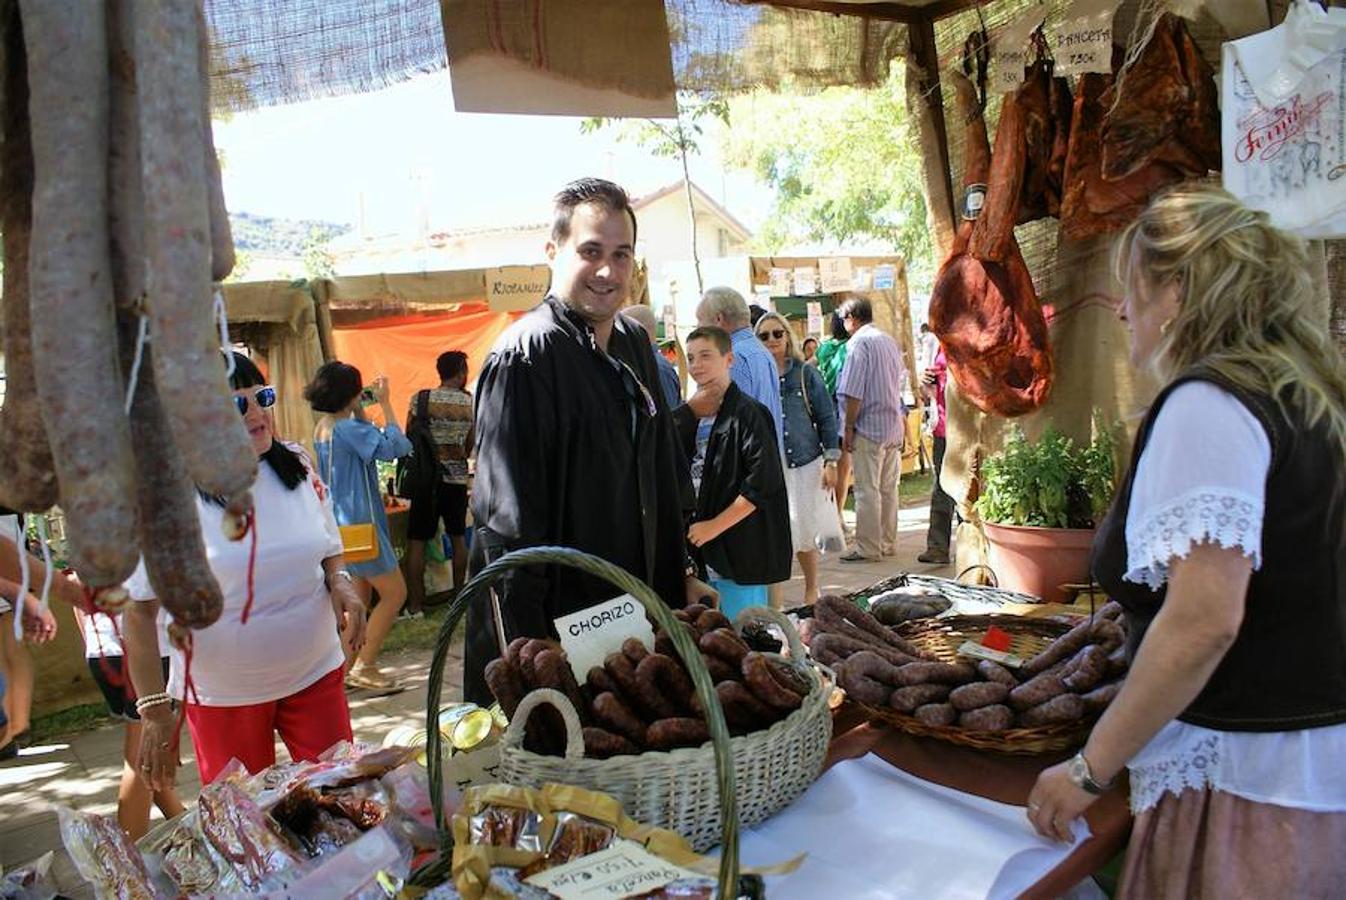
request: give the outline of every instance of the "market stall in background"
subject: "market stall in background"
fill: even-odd
[[[118,896],[216,891],[273,889],[355,896],[394,894],[408,884],[432,897],[568,896],[563,885],[618,868],[634,879],[612,896],[931,896],[1100,896],[1094,876],[1121,852],[1131,825],[1125,783],[1081,788],[1101,795],[1064,845],[1031,834],[1024,809],[1035,778],[1079,749],[1128,676],[1130,627],[1119,606],[1090,583],[1088,537],[1111,502],[1138,417],[1156,390],[1128,361],[1111,240],[1163,186],[1229,169],[1231,143],[1217,104],[1222,43],[1263,31],[1285,16],[1285,3],[1197,2],[1175,9],[1137,0],[883,2],[559,3],[542,19],[467,0],[409,3],[396,38],[374,28],[389,11],[348,0],[332,27],[282,32],[273,6],[222,0],[208,5],[216,104],[240,108],[376,86],[449,61],[460,109],[653,116],[675,109],[675,92],[876,83],[903,56],[939,267],[929,319],[949,358],[949,448],[942,483],[964,517],[957,538],[959,580],[911,572],[901,560],[873,586],[790,612],[751,608],[735,621],[700,603],[672,611],[628,572],[570,548],[525,548],[491,563],[454,600],[434,651],[423,730],[388,734],[386,749],[343,748],[314,766],[274,767],[250,779],[235,770],[203,791],[196,808],[137,849],[101,817],[63,813],[68,845],[86,878]],[[257,315],[252,342],[284,381],[312,360],[314,328],[323,353],[393,377],[397,409],[429,378],[435,352],[457,339],[477,365],[494,336],[545,287],[541,270],[336,278],[298,291],[246,285],[231,304]],[[576,568],[612,584],[616,598],[554,624],[555,637],[514,636],[485,672],[496,707],[444,706],[444,675],[458,623],[508,570],[540,564]],[[856,289],[876,297],[879,321],[915,364],[903,260],[836,257],[751,260],[746,283],[815,330],[828,294]],[[1251,204],[1267,184],[1301,192],[1324,167],[1299,144],[1295,164],[1253,173],[1237,187]],[[1342,307],[1346,256],[1339,242],[1314,246],[1325,317]],[[382,53],[308,79],[338,49],[377,43]],[[1299,226],[1335,239],[1331,208]],[[660,316],[681,330],[685,297]],[[620,40],[618,57],[592,49]]]

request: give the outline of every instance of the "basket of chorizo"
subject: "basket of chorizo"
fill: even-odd
[[[890,629],[842,598],[821,598],[809,638],[813,656],[835,670],[839,686],[872,716],[904,731],[978,749],[1028,755],[1058,752],[1082,745],[1093,722],[1117,694],[1126,669],[1125,634],[1119,605],[1109,602],[1092,617],[1074,625],[1056,620],[1000,615],[956,616],[911,621]],[[967,655],[993,628],[1009,639],[998,660]]]
[[[632,639],[579,678],[561,647],[550,640],[516,640],[486,670],[487,681],[510,721],[501,742],[500,779],[523,788],[561,783],[605,792],[618,800],[633,819],[682,834],[697,852],[720,846],[722,890],[737,877],[737,831],[740,822],[751,824],[763,820],[801,795],[819,774],[831,735],[830,676],[811,663],[797,633],[786,618],[768,609],[746,610],[735,625],[717,610],[695,606],[671,611],[648,587],[623,570],[593,556],[563,548],[538,547],[515,551],[488,565],[460,592],[443,623],[431,665],[427,704],[427,747],[433,798],[443,780],[439,730],[433,726],[454,626],[470,604],[485,599],[490,583],[510,568],[543,564],[568,566],[604,579],[642,603],[655,631],[652,648]],[[779,626],[789,644],[788,656],[751,648],[743,637],[763,618]]]

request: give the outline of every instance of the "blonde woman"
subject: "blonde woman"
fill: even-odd
[[[819,595],[818,575],[819,551],[814,539],[824,528],[824,518],[837,515],[826,491],[835,489],[837,460],[841,453],[835,407],[821,375],[816,368],[804,363],[788,323],[777,313],[767,313],[760,318],[755,327],[756,334],[775,361],[779,376],[784,427],[785,477],[788,496],[793,547],[805,578],[804,603],[813,604]]]
[[[1128,767],[1135,822],[1120,889],[1122,897],[1346,897],[1346,497],[1346,364],[1321,323],[1304,244],[1217,187],[1184,186],[1158,197],[1123,234],[1117,259],[1125,293],[1121,313],[1131,335],[1133,365],[1150,367],[1164,384],[1137,436],[1133,462],[1095,542],[1095,577],[1126,609],[1133,665],[1124,686],[1075,759],[1043,772],[1029,798],[1029,818],[1042,834],[1062,838],[1099,791]]]

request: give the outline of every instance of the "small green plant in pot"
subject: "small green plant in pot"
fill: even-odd
[[[1095,411],[1092,442],[1082,448],[1050,425],[1039,440],[1031,443],[1017,425],[1011,427],[1004,451],[983,461],[980,474],[981,492],[975,507],[982,520],[990,548],[990,563],[1004,587],[1059,602],[1067,598],[1061,584],[1086,582],[1094,527],[1108,511],[1116,483],[1117,425],[1106,427]]]

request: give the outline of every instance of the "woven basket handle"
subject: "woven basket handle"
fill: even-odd
[[[541,546],[517,549],[489,563],[462,587],[441,623],[431,660],[426,695],[426,745],[431,802],[441,843],[441,859],[412,873],[412,883],[426,888],[443,880],[441,868],[453,843],[443,800],[442,736],[437,725],[449,655],[455,629],[470,605],[487,603],[491,585],[509,571],[520,567],[544,565],[560,566],[579,571],[605,581],[639,601],[656,626],[667,632],[689,673],[698,698],[705,712],[715,758],[722,843],[719,864],[718,890],[723,897],[734,896],[738,881],[738,824],[731,738],[712,680],[691,631],[681,627],[666,604],[649,587],[627,571],[600,558],[570,548]],[[569,748],[580,728],[567,725],[567,758],[573,758]],[[514,717],[526,721],[525,710],[533,708],[521,705]],[[568,704],[552,703],[565,714]]]
[[[992,588],[999,588],[999,580],[997,575],[993,569],[988,565],[983,563],[976,563],[962,570],[954,579],[955,582],[964,583],[962,580],[968,574],[979,570],[983,570],[989,574]]]
[[[789,649],[789,663],[801,670],[806,667],[808,658],[797,630],[785,614],[771,607],[758,606],[744,609],[737,616],[734,624],[741,631],[744,626],[754,621],[764,622],[778,626],[786,638]]]
[[[581,723],[577,712],[567,696],[557,690],[549,688],[540,688],[532,691],[523,698],[510,721],[501,740],[502,746],[517,746],[522,743],[527,722],[534,709],[541,704],[549,704],[559,711],[565,724],[566,736],[565,758],[569,760],[581,759],[584,755],[584,746]]]

